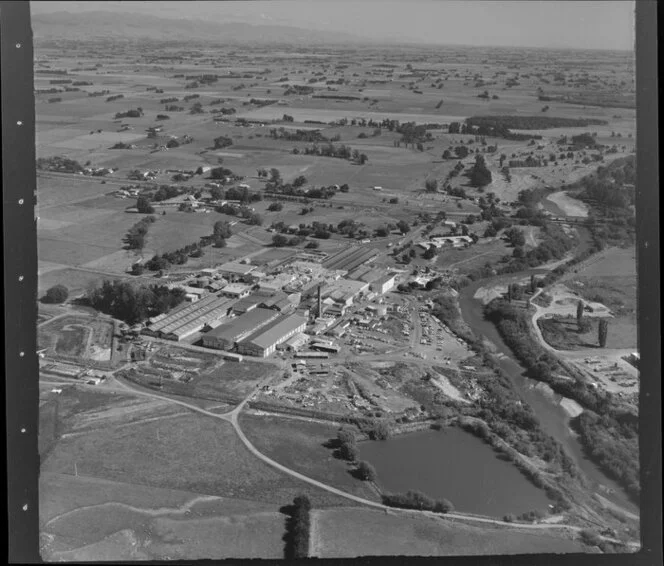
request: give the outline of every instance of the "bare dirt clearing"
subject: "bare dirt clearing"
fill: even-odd
[[[581,217],[586,218],[588,215],[588,206],[581,201],[573,198],[565,191],[560,191],[548,195],[547,199],[552,202],[563,211],[564,215],[569,216]]]

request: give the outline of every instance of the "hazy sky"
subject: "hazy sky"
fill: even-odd
[[[607,0],[509,0],[400,0],[296,0],[201,2],[193,0],[157,2],[106,1],[93,2],[31,2],[33,14],[64,10],[72,12],[100,10],[147,13],[169,18],[215,19],[221,22],[235,21],[248,23],[286,25],[331,31],[341,31],[373,38],[446,44],[549,47],[632,50],[634,46],[634,1]]]

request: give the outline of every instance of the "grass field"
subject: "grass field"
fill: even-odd
[[[483,266],[487,263],[494,263],[505,255],[510,255],[513,251],[505,242],[500,239],[495,239],[492,241],[481,242],[464,249],[443,248],[438,254],[435,262],[437,267],[442,268],[455,268],[465,271],[469,271]]]
[[[637,346],[637,286],[635,250],[631,248],[622,249],[611,248],[581,265],[577,272],[568,274],[566,278],[566,284],[586,300],[600,302],[610,309],[614,317],[610,320],[607,341],[607,348],[629,348]]]
[[[276,503],[282,505],[287,504],[300,490],[309,493],[317,505],[339,504],[339,498],[307,487],[300,482],[278,472],[256,460],[243,446],[228,423],[199,415],[191,415],[180,418],[146,422],[123,428],[101,427],[84,435],[72,436],[61,440],[42,463],[42,472],[74,475],[74,462],[79,475],[154,487],[190,491],[198,494],[247,499]]]
[[[55,448],[62,434],[80,431],[101,418],[105,420],[106,424],[120,424],[117,422],[127,422],[121,412],[113,411],[113,406],[124,407],[131,405],[134,399],[128,396],[109,393],[101,390],[95,391],[74,387],[64,387],[61,394],[52,393],[49,387],[45,387],[40,393],[39,430],[38,434],[39,452],[43,459]]]
[[[590,329],[587,333],[579,334],[577,330],[576,318],[562,318],[539,319],[538,324],[547,343],[559,350],[576,350],[590,348],[599,348],[598,341],[598,332],[599,318],[586,317],[590,322]],[[636,348],[637,342],[637,321],[635,316],[625,316],[609,319],[606,348]]]
[[[40,520],[43,538],[54,537],[42,555],[46,560],[117,560],[132,558],[144,558],[160,560],[178,557],[190,559],[251,557],[256,558],[279,558],[283,556],[284,515],[278,512],[279,505],[246,500],[199,496],[191,492],[154,488],[81,476],[77,477],[57,474],[45,473],[40,476]]]
[[[387,514],[381,511],[352,508],[354,509],[314,511],[315,530],[318,535],[314,544],[315,556],[322,558],[352,558],[362,556],[439,556],[456,555],[558,553],[583,552],[585,548],[578,542],[550,534],[536,533],[486,526],[478,527],[436,518],[406,516],[392,512]]]
[[[105,279],[111,280],[128,278],[131,276],[124,276],[118,275],[114,277],[106,274],[74,269],[64,266],[50,270],[45,273],[38,274],[38,291],[41,296],[44,292],[49,288],[57,284],[64,284],[68,289],[71,297],[75,297],[80,294],[85,292],[90,286],[98,283]]]
[[[376,500],[377,496],[373,489],[351,475],[347,463],[333,456],[333,450],[324,446],[328,440],[336,438],[338,426],[283,418],[251,415],[243,414],[240,419],[242,429],[250,440],[260,451],[282,464],[312,478],[365,498]]]

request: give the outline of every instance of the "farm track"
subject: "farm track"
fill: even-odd
[[[356,496],[304,475],[281,464],[264,455],[251,443],[239,426],[238,417],[244,406],[256,393],[251,394],[232,410],[223,414],[217,414],[184,402],[137,390],[120,380],[114,378],[114,383],[118,385],[120,390],[168,401],[182,406],[201,414],[229,422],[244,445],[254,456],[270,466],[286,474],[324,490],[359,504],[382,510],[388,513],[401,513],[405,515],[423,514],[428,516],[451,520],[457,520],[496,525],[520,529],[535,530],[562,530],[571,533],[580,532],[584,528],[576,526],[553,524],[507,524],[501,520],[459,513],[449,513],[442,516],[433,512],[417,510],[395,508]],[[257,391],[272,379],[271,375],[257,387]],[[614,542],[622,542],[608,537],[602,537],[605,541]],[[641,547],[638,543],[629,543],[631,548]]]
[[[167,420],[177,418],[188,415],[187,411],[174,414],[140,419],[133,421],[114,425],[104,424],[103,427],[117,429],[125,428],[137,425],[140,425],[151,422]],[[62,434],[59,438],[63,439],[87,435],[88,434],[99,431],[103,426],[98,426],[86,430]]]
[[[76,513],[93,509],[99,510],[105,508],[119,508],[150,516],[154,517],[186,515],[190,513],[192,508],[199,503],[222,500],[222,497],[201,495],[194,498],[178,507],[165,507],[153,509],[141,507],[137,507],[124,503],[112,501],[86,506],[81,506],[51,518],[43,527],[47,527],[55,521]]]

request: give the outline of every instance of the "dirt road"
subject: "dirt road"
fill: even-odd
[[[309,484],[359,504],[368,506],[393,513],[397,512],[405,514],[423,514],[433,517],[479,523],[508,526],[504,521],[490,518],[467,515],[460,513],[448,513],[443,516],[432,512],[426,511],[394,508],[357,496],[348,493],[302,474],[283,465],[262,454],[249,440],[239,426],[238,417],[244,406],[255,394],[260,388],[271,380],[271,376],[258,385],[256,390],[231,411],[223,414],[216,414],[191,404],[135,389],[123,382],[115,378],[109,385],[114,386],[123,391],[168,401],[188,408],[193,411],[215,418],[230,422],[241,441],[250,452],[259,459],[270,466],[284,473]],[[562,529],[572,533],[582,531],[582,527],[556,524],[514,524],[508,525],[517,529],[540,530]],[[612,542],[620,542],[615,539],[601,537],[605,540]],[[630,543],[632,548],[639,548],[638,543]]]

